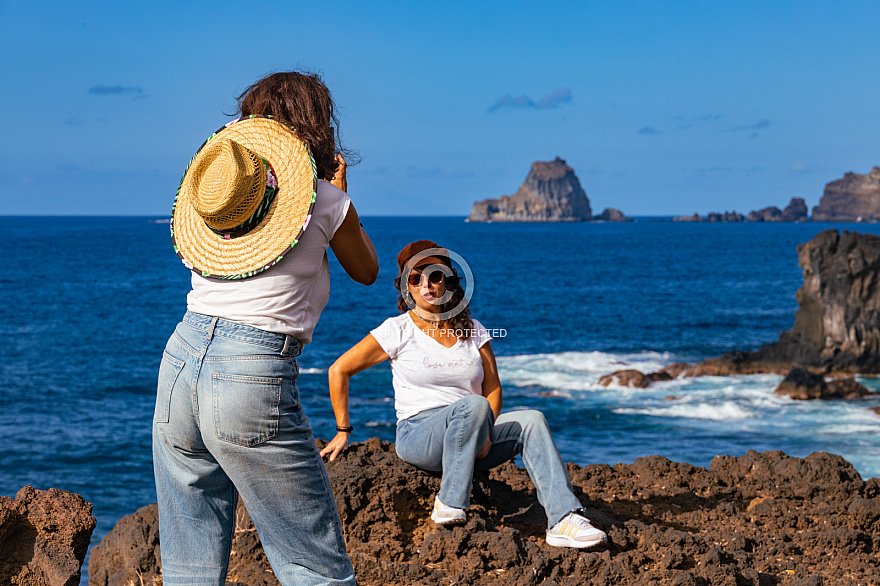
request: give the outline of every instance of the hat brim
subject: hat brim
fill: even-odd
[[[181,181],[172,213],[171,231],[175,251],[186,266],[203,277],[222,280],[243,279],[257,275],[274,266],[298,242],[309,223],[316,199],[317,179],[316,165],[308,147],[291,129],[268,117],[252,116],[231,122],[210,136],[199,149],[191,161]],[[269,162],[277,179],[278,190],[271,207],[264,218],[255,228],[243,235],[232,238],[225,238],[211,230],[192,205],[193,191],[187,175],[206,145],[219,135],[251,149]]]

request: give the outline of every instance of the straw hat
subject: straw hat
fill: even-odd
[[[231,122],[216,132],[200,147],[187,168],[179,186],[172,212],[171,233],[175,251],[186,266],[206,278],[224,280],[244,279],[259,274],[275,265],[300,239],[310,220],[316,197],[317,170],[308,146],[291,129],[268,117],[251,116]]]

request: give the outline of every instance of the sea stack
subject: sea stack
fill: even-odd
[[[592,212],[588,198],[573,170],[563,159],[558,157],[551,162],[534,162],[524,182],[512,196],[502,196],[496,199],[486,199],[475,203],[467,220],[471,222],[569,222],[588,221],[592,219]]]
[[[880,167],[875,166],[868,174],[846,173],[843,178],[826,184],[823,195],[818,206],[813,209],[812,221],[873,222],[880,222]]]
[[[683,373],[688,376],[737,373],[786,372],[795,366],[821,373],[855,373],[880,374],[880,236],[830,229],[823,231],[808,242],[798,246],[799,265],[803,270],[804,283],[796,293],[798,305],[793,328],[780,333],[779,341],[765,345],[753,352],[735,351],[703,362]]]

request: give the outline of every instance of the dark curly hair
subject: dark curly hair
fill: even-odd
[[[341,147],[341,137],[333,100],[327,87],[317,74],[294,72],[278,72],[264,77],[245,89],[238,98],[238,116],[269,115],[280,122],[295,129],[296,133],[309,145],[317,167],[318,177],[329,181],[337,171],[336,152],[346,156],[348,166],[356,163],[356,154]]]
[[[459,338],[463,340],[469,338],[473,323],[468,306],[466,303],[463,308],[459,313],[447,320],[445,320],[440,324],[443,328],[456,330],[461,332]],[[465,296],[465,292],[461,285],[460,280],[454,268],[452,268],[454,275],[445,277],[446,289],[452,293],[451,298],[441,306],[441,312],[445,312],[450,310],[463,302]],[[400,286],[402,276],[399,276],[394,279],[394,286],[398,292],[397,307],[402,314],[410,309],[406,299],[400,294],[401,290]],[[408,289],[406,289],[408,297],[409,295]]]

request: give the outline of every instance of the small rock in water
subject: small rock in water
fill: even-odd
[[[775,394],[788,396],[796,400],[806,400],[821,399],[826,393],[827,389],[827,385],[824,379],[821,375],[814,374],[802,368],[793,368],[774,391]]]
[[[598,384],[606,387],[616,383],[620,386],[636,388],[647,388],[650,384],[650,380],[640,371],[632,369],[625,369],[616,371],[608,375],[604,375],[598,380]]]

